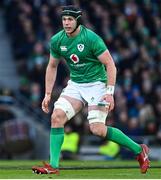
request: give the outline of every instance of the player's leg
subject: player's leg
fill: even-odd
[[[133,151],[136,156],[140,166],[141,173],[146,173],[147,170],[150,166],[150,162],[148,158],[149,148],[144,144],[139,145],[139,144],[135,142],[121,131],[121,130],[118,129],[113,127],[109,127],[105,126],[105,124],[101,122],[99,122],[99,120],[103,121],[101,114],[101,112],[100,111],[99,115],[94,118],[94,113],[93,116],[91,114],[92,119],[90,119],[89,120],[90,125],[90,129],[93,134],[103,137],[105,137],[109,140],[114,142],[129,149],[129,150]],[[93,112],[92,111],[94,112],[94,109],[90,112],[89,110],[89,114]],[[92,122],[90,122],[90,120],[92,120]],[[99,116],[100,114],[100,118]]]
[[[83,103],[79,100],[63,95],[62,95],[55,104],[55,106],[54,110],[52,114],[51,120],[51,124],[50,143],[50,163],[52,167],[57,168],[59,167],[59,160],[61,147],[64,139],[64,124],[69,120],[78,112],[79,112],[83,105]]]
[[[126,135],[120,130],[117,128],[106,126],[102,123],[97,122],[93,122],[91,123],[90,124],[90,129],[92,133],[99,136],[106,137],[107,139],[112,141],[118,143],[118,144],[123,146],[134,152],[135,155],[137,155],[141,153],[142,152],[142,148],[141,145],[140,145],[135,142],[130,138]]]
[[[44,167],[34,167],[32,168],[34,172],[38,173],[47,174],[58,174],[59,162],[60,155],[61,149],[62,144],[64,139],[64,124],[73,117],[76,113],[80,111],[83,106],[83,102],[79,93],[76,88],[72,85],[68,84],[68,85],[63,91],[61,95],[54,105],[54,109],[51,118],[51,123],[50,142],[50,164],[44,163]]]
[[[63,142],[64,136],[64,124],[69,120],[77,113],[80,111],[83,106],[83,100],[79,92],[79,89],[70,81],[68,81],[68,85],[67,86],[62,92],[59,98],[55,103],[54,105],[54,109],[51,118],[51,125],[50,144],[50,163],[52,167],[57,168],[58,168],[59,164],[59,159],[61,148]]]
[[[99,136],[106,137],[107,139],[119,144],[127,148],[132,151],[136,155],[138,160],[140,164],[141,172],[144,173],[146,172],[149,166],[149,161],[147,155],[149,151],[148,147],[145,145],[141,145],[135,142],[130,138],[126,135],[120,130],[116,128],[110,127],[105,126],[105,123],[108,112],[106,111],[106,107],[98,106],[99,101],[101,96],[99,93],[100,92],[101,94],[105,94],[106,88],[101,85],[101,84],[97,86],[90,86],[90,92],[89,90],[86,91],[86,95],[88,91],[91,93],[89,94],[88,95],[87,101],[88,103],[88,118],[90,125],[90,129],[92,133]],[[92,100],[91,102],[92,96],[94,100]],[[94,88],[93,90],[91,89]]]
[[[42,174],[59,174],[59,161],[60,157],[61,147],[63,143],[64,137],[64,127],[65,123],[69,120],[78,112],[79,112],[83,105],[83,104],[80,100],[76,99],[63,95],[55,102],[55,106],[51,117],[51,122],[50,141],[50,164],[46,163],[45,162],[43,167],[38,167],[36,166],[32,167],[32,169],[35,173]]]
[[[141,174],[142,173],[146,173],[148,168],[150,167],[150,162],[148,158],[149,148],[144,144],[138,144],[135,142],[121,131],[119,129],[111,127],[107,127],[102,123],[95,122],[90,124],[90,129],[92,132],[94,134],[99,136],[106,137],[107,139],[125,147],[132,151],[133,151],[136,156],[137,161],[138,160],[140,167]],[[106,136],[104,135],[107,134]]]

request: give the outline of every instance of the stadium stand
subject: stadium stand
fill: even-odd
[[[118,70],[116,91],[115,92],[115,109],[110,115],[107,120],[107,124],[115,126],[119,128],[128,135],[136,138],[137,142],[143,141],[138,137],[154,137],[147,140],[148,144],[152,146],[161,144],[161,54],[161,4],[156,0],[147,1],[107,0],[94,0],[90,1],[86,0],[64,1],[59,0],[55,1],[49,0],[20,0],[9,0],[3,2],[3,8],[5,13],[6,29],[11,39],[14,58],[17,69],[20,79],[19,93],[31,107],[30,108],[35,110],[39,117],[43,116],[40,110],[40,106],[44,93],[44,79],[45,69],[48,62],[49,50],[48,42],[52,35],[56,33],[61,28],[60,11],[61,5],[72,4],[79,5],[83,10],[83,24],[90,28],[100,35],[104,40],[114,59]],[[64,61],[61,61],[58,70],[58,74],[55,86],[55,90],[53,96],[53,102],[54,102],[66,84],[69,77],[68,70]],[[82,128],[84,135],[89,135],[88,124],[86,118],[87,110],[86,108],[76,116],[70,123],[73,130],[82,134]],[[49,115],[44,118],[49,119]],[[49,122],[47,126],[49,127]]]

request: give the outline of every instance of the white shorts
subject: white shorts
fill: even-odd
[[[66,114],[68,119],[71,119],[75,114],[74,108],[71,107],[71,104],[68,102],[65,103],[66,100],[63,100],[61,97],[62,95],[71,97],[81,101],[85,104],[87,103],[89,107],[90,106],[97,106],[100,101],[102,97],[102,96],[106,94],[106,84],[100,81],[92,83],[76,83],[70,80],[69,79],[67,87],[63,89],[63,90],[60,97],[56,103],[55,101],[55,109],[57,108],[61,108]],[[108,112],[104,112],[99,110],[92,110],[88,112],[88,116],[87,118],[89,121],[89,123],[100,122],[105,124],[106,118],[108,114]]]
[[[88,106],[98,105],[103,95],[106,94],[106,84],[102,82],[98,81],[99,82],[87,83],[76,83],[70,80],[69,80],[66,88],[64,88],[61,94],[61,95],[65,95],[79,100],[83,102],[84,103],[88,103]]]

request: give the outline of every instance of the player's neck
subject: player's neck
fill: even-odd
[[[68,34],[67,33],[68,37],[74,37],[79,34],[80,30],[80,25],[73,33]]]

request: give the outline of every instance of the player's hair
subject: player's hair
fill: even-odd
[[[82,10],[78,7],[71,5],[67,5],[69,6],[63,6],[62,9],[61,17],[67,15],[67,16],[71,16],[75,18],[77,22],[76,28],[74,29],[72,33],[77,29],[80,24],[82,24],[81,15],[82,17]]]

